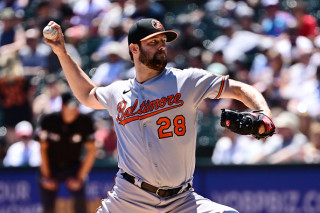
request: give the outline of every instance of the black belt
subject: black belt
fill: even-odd
[[[154,193],[158,195],[158,196],[163,198],[170,197],[179,193],[179,192],[182,188],[182,186],[177,188],[169,189],[161,189],[149,184],[145,182],[142,182],[141,184],[141,188],[146,191]],[[122,176],[129,182],[133,184],[134,184],[135,180],[135,177],[132,176],[127,173],[122,173]],[[191,185],[189,183],[188,186],[186,189],[186,192],[190,187],[191,189]]]

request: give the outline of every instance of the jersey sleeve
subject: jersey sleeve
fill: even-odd
[[[193,92],[192,92],[194,99],[194,103],[198,104],[204,99],[208,98],[213,99],[219,99],[224,90],[229,77],[229,76],[213,74],[205,70],[199,69],[192,69],[190,72],[189,80],[190,82],[188,84],[193,86]]]
[[[110,112],[112,99],[111,96],[112,95],[111,86],[106,86],[104,87],[97,87],[94,92],[95,97],[100,103],[101,104]]]
[[[109,114],[113,117],[116,112],[114,108],[116,108],[113,106],[117,106],[117,100],[120,98],[123,91],[123,89],[128,87],[128,81],[119,80],[112,83],[107,86],[103,87],[97,87],[94,92],[95,97],[100,103],[100,104],[104,106],[107,111],[108,109]]]

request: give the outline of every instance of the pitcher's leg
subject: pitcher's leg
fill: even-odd
[[[111,191],[107,193],[108,198],[101,200],[101,206],[97,209],[96,213],[123,212],[130,212],[149,213],[153,213],[157,212],[155,206],[160,203],[160,199],[151,193],[147,192],[131,183],[121,177],[116,177],[116,183]]]
[[[189,194],[183,198],[180,199],[175,201],[174,206],[170,213],[239,213],[238,211],[230,207],[214,202],[209,199],[197,194],[196,192],[185,192]]]

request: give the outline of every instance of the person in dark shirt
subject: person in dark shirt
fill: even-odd
[[[79,102],[75,99],[71,93],[62,93],[62,108],[61,112],[57,112],[46,115],[44,115],[40,122],[39,139],[41,146],[41,152],[42,162],[40,168],[41,177],[40,180],[40,189],[44,213],[50,213],[54,212],[55,201],[60,183],[64,183],[69,190],[74,200],[74,211],[77,213],[86,213],[85,186],[86,179],[92,167],[95,160],[95,154],[96,150],[94,142],[94,129],[92,119],[87,115],[81,114],[78,108]],[[86,150],[86,154],[81,161],[83,146]]]
[[[20,122],[24,120],[32,123],[33,118],[32,113],[31,103],[33,99],[36,90],[35,85],[33,85],[28,77],[24,75],[20,60],[16,54],[8,54],[4,56],[0,56],[0,64],[1,70],[0,75],[0,111],[3,117],[0,122],[7,130],[5,137],[5,141],[7,145],[11,145],[13,143],[17,141],[14,130],[15,126]]]
[[[0,55],[1,57],[6,56],[6,55],[15,53],[15,52],[20,50],[20,49],[25,43],[26,42],[24,30],[23,26],[19,23],[16,15],[14,10],[10,7],[8,7],[1,10],[0,11],[0,22],[1,26],[0,31]]]

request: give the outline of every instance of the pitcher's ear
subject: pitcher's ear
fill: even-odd
[[[130,43],[129,48],[132,53],[137,53],[137,52],[139,48],[137,44],[131,44]]]

